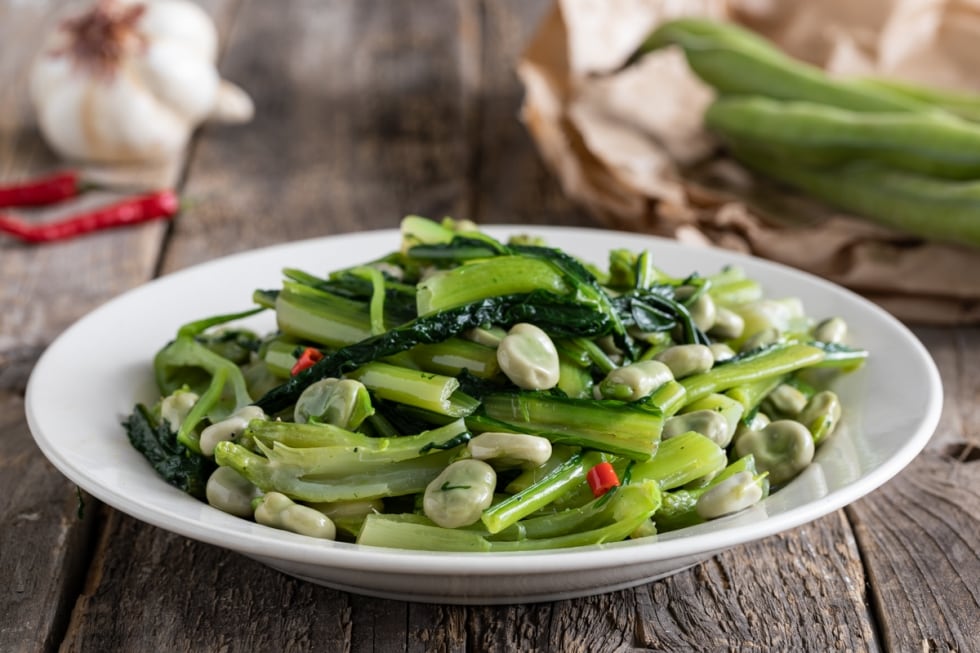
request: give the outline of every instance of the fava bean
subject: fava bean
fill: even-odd
[[[219,441],[234,441],[241,435],[251,420],[268,418],[262,409],[253,405],[249,405],[242,408],[227,418],[210,425],[203,430],[200,437],[200,448],[203,455],[212,456]]]
[[[702,410],[708,410],[722,416],[726,421],[728,426],[726,436],[715,443],[726,448],[733,438],[737,428],[742,422],[742,418],[745,413],[745,408],[741,403],[723,394],[712,394],[691,403],[684,407],[682,415]]]
[[[840,420],[842,412],[841,402],[834,392],[826,390],[814,395],[800,414],[797,419],[809,429],[813,437],[815,443],[819,443],[834,432]]]
[[[715,320],[708,332],[712,337],[728,340],[740,338],[744,332],[745,322],[743,318],[737,313],[731,310],[721,306],[717,306]]]
[[[495,460],[500,466],[520,466],[524,465],[539,466],[548,461],[552,453],[551,442],[544,437],[517,433],[495,432],[484,432],[471,439],[467,444],[467,449],[473,458],[479,460]]]
[[[712,519],[735,513],[758,503],[763,498],[763,491],[756,479],[750,471],[742,471],[736,473],[712,487],[699,497],[696,504],[696,512],[702,519]]]
[[[733,358],[737,353],[726,343],[712,343],[709,347],[713,355],[715,364],[716,363]]]
[[[755,333],[746,339],[742,344],[739,350],[741,353],[752,351],[775,343],[780,339],[780,334],[779,330],[773,327],[769,327]]]
[[[715,323],[717,315],[717,308],[715,302],[706,291],[699,296],[687,307],[692,319],[697,327],[701,330],[706,332],[710,330]],[[679,286],[675,292],[675,297],[682,302],[691,297],[697,292],[697,288],[690,286]]]
[[[666,383],[675,379],[669,367],[662,362],[654,360],[643,360],[621,367],[613,369],[598,386],[598,391],[601,397],[626,401],[634,401],[647,396]]]
[[[312,418],[320,422],[326,423],[350,430],[356,430],[365,419],[374,412],[368,390],[360,381],[349,379],[326,378],[311,384],[299,396],[294,409],[294,421],[298,423],[307,423]]]
[[[308,506],[294,503],[289,497],[278,492],[270,492],[258,500],[254,512],[255,521],[261,524],[311,537],[333,540],[336,536],[336,528],[332,521],[324,514]]]
[[[538,327],[528,323],[520,323],[513,326],[497,346],[497,359],[502,371],[518,387],[528,390],[544,390],[552,388],[557,384],[560,376],[560,366],[558,354],[554,344],[548,335]]]
[[[845,321],[838,317],[833,317],[822,321],[813,329],[813,336],[816,340],[832,344],[843,343],[847,336],[847,325]]]
[[[692,431],[696,432],[710,439],[721,447],[727,446],[732,436],[728,420],[719,412],[711,410],[697,410],[692,412],[676,415],[666,420],[661,435],[662,439],[668,439]]]
[[[224,512],[241,517],[251,517],[253,513],[252,502],[261,495],[261,491],[235,470],[229,467],[218,467],[210,476],[206,485],[206,498],[210,505]]]
[[[654,360],[662,362],[669,367],[674,379],[680,379],[695,374],[706,372],[711,369],[714,363],[714,356],[709,346],[698,344],[686,344],[669,347],[655,355]]]
[[[792,385],[784,383],[774,389],[768,396],[766,400],[775,411],[787,416],[794,417],[800,413],[807,405],[808,399],[804,393]]]
[[[178,389],[161,401],[161,417],[168,422],[172,433],[177,433],[180,426],[190,411],[197,402],[200,396],[195,393],[187,390]]]
[[[426,516],[438,525],[447,528],[455,528],[472,524],[479,520],[483,511],[491,505],[496,484],[496,474],[492,467],[481,460],[463,459],[451,463],[427,486],[423,498],[423,509]]]
[[[780,484],[790,480],[811,463],[814,455],[814,444],[812,434],[803,424],[792,420],[778,420],[768,425],[760,431],[744,431],[735,441],[735,453],[737,457],[753,454],[758,470],[769,473],[770,480],[775,484]]]

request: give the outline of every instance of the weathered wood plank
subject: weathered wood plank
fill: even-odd
[[[926,451],[904,472],[876,492],[847,509],[866,565],[870,583],[870,593],[885,644],[895,651],[914,650],[925,651],[974,650],[980,640],[980,562],[980,375],[975,362],[980,351],[980,331],[973,329],[917,329],[917,333],[928,346],[942,373],[946,398],[942,420]]]
[[[9,386],[0,386],[0,528],[0,575],[3,579],[3,590],[0,594],[0,651],[51,651],[56,649],[67,623],[68,615],[87,566],[90,543],[95,526],[95,502],[85,498],[85,510],[81,509],[82,497],[70,482],[54,470],[33,444],[23,419],[23,402],[9,391]],[[0,371],[4,368],[8,362],[0,352]]]
[[[172,270],[222,254],[290,240],[365,229],[396,227],[404,214],[415,213],[437,217],[461,212],[465,190],[466,149],[459,67],[458,6],[448,1],[430,4],[425,12],[408,3],[372,2],[306,2],[284,3],[249,2],[241,11],[224,68],[229,78],[245,80],[256,101],[256,119],[246,130],[209,128],[196,153],[186,190],[196,209],[176,224],[174,245],[167,253],[164,270]]]
[[[85,590],[78,601],[62,651],[266,651],[347,650],[352,628],[349,603],[345,594],[289,578],[240,556],[155,529],[107,508],[107,521],[91,567]]]
[[[873,601],[886,647],[897,651],[974,651],[980,638],[980,537],[980,458],[961,461],[930,450],[922,454],[909,469],[877,492],[847,509],[867,567]]]
[[[0,651],[45,651],[57,648],[85,567],[95,522],[90,509],[82,520],[77,516],[79,497],[74,487],[47,462],[31,440],[24,418],[23,395],[30,369],[46,344],[77,317],[113,293],[135,282],[117,260],[110,259],[111,248],[100,251],[76,242],[41,248],[26,247],[0,235],[0,302],[5,307],[0,313],[0,574],[6,591],[0,592]],[[27,93],[27,72],[41,34],[52,25],[51,7],[41,3],[0,4],[0,39],[5,53],[0,59],[0,182],[11,182],[57,167],[56,159],[38,138]]]
[[[483,224],[555,224],[575,226],[597,226],[598,222],[564,195],[556,178],[543,164],[526,129],[519,120],[523,91],[515,72],[517,61],[550,3],[513,0],[486,0],[479,4],[481,30],[472,38],[481,40],[481,63],[477,80],[468,86],[471,102],[471,175],[473,179],[469,217]]]
[[[870,651],[879,650],[864,601],[865,578],[856,544],[841,511],[810,524],[770,538],[726,551],[690,570],[637,590],[639,618],[638,644],[654,650],[809,651]]]
[[[74,486],[52,467],[32,443],[23,416],[23,395],[30,369],[45,346],[76,319],[107,299],[152,277],[166,226],[159,223],[90,236],[70,242],[31,247],[0,236],[0,302],[5,308],[0,314],[0,574],[8,591],[0,592],[0,651],[49,651],[58,648],[88,562],[99,503],[87,499],[84,520],[78,517],[79,496]],[[54,24],[58,2],[0,3],[0,39],[5,54],[0,59],[0,182],[11,182],[63,166],[42,142],[37,131],[27,95],[27,71],[43,32]],[[109,193],[93,193],[35,217],[41,221],[107,201]]]

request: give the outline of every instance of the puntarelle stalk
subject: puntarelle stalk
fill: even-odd
[[[751,456],[726,465],[738,448],[728,441],[743,417],[760,408],[787,417],[763,401],[779,383],[808,384],[806,397],[826,387],[825,381],[861,366],[868,352],[846,345],[846,324],[833,333],[815,327],[797,298],[760,298],[762,286],[735,266],[710,275],[671,276],[657,267],[655,253],[611,252],[608,273],[530,238],[502,244],[463,222],[434,223],[415,217],[406,219],[402,249],[322,277],[287,268],[281,289],[254,291],[257,306],[276,309],[280,332],[263,336],[223,325],[254,312],[217,316],[185,325],[155,360],[159,386],[169,396],[151,409],[140,405],[125,423],[131,440],[167,481],[199,496],[214,465],[231,468],[260,492],[280,492],[293,502],[316,504],[369,500],[378,514],[359,513],[339,527],[340,536],[372,545],[454,551],[505,552],[597,544],[669,530],[741,509],[769,491]],[[713,364],[708,371],[672,380],[668,375],[619,400],[599,398],[603,380],[672,346],[696,342],[750,350]],[[557,347],[559,367],[555,386],[528,392],[502,371],[498,356],[500,337],[521,322],[539,328]],[[215,446],[213,460],[196,447],[201,429],[252,402],[279,377],[285,381],[253,402],[260,407]],[[551,459],[527,461],[518,445],[508,450],[509,433],[539,436],[550,441]],[[473,435],[489,432],[501,448],[489,458],[466,445]],[[728,309],[713,325],[709,297]],[[665,419],[674,416],[667,439],[660,442]],[[769,346],[754,336],[765,329]],[[355,387],[358,411],[350,407]]]
[[[789,344],[775,347],[756,356],[718,366],[707,372],[686,378],[680,382],[686,389],[688,402],[693,402],[715,392],[720,392],[736,386],[788,373],[820,363],[825,357],[823,350],[809,345],[797,344]]]
[[[539,393],[501,393],[484,397],[482,409],[488,417],[510,426],[513,430],[541,435],[554,442],[582,446],[641,460],[649,459],[656,451],[664,419],[659,410],[642,405],[610,400],[575,399]]]

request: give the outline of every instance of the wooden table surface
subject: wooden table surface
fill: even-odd
[[[222,73],[247,87],[256,100],[257,118],[247,127],[206,127],[195,141],[183,168],[180,191],[194,203],[171,224],[156,223],[45,246],[26,246],[0,238],[0,641],[0,651],[304,650],[405,651],[808,650],[978,651],[980,639],[980,328],[915,328],[940,367],[947,397],[940,426],[927,448],[903,473],[867,498],[805,526],[726,552],[668,579],[606,595],[544,604],[486,607],[417,604],[363,597],[294,580],[239,555],[159,530],[89,499],[80,518],[76,488],[51,466],[33,444],[24,416],[24,390],[33,365],[46,346],[75,320],[115,295],[167,273],[225,254],[301,238],[395,226],[404,213],[464,217],[484,223],[596,225],[590,217],[567,201],[540,162],[518,117],[521,92],[512,63],[546,8],[545,0],[429,0],[424,4],[388,0],[209,0],[206,4],[223,37]],[[39,137],[26,96],[26,68],[56,2],[0,0],[0,183],[57,169],[58,163]]]

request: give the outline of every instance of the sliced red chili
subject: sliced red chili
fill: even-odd
[[[0,208],[40,206],[54,204],[79,195],[85,188],[79,177],[78,173],[73,171],[66,171],[22,183],[0,186]]]
[[[590,469],[587,473],[586,479],[595,497],[601,497],[611,489],[620,485],[620,481],[616,472],[612,465],[608,462],[601,462]]]
[[[291,369],[291,375],[295,375],[310,367],[323,358],[323,353],[317,349],[312,347],[306,347],[303,351],[297,361]]]
[[[30,224],[14,216],[0,215],[0,231],[16,237],[26,242],[37,243],[61,240],[100,230],[135,224],[155,219],[168,218],[176,214],[180,207],[179,197],[171,190],[163,190],[129,199],[87,212],[78,214],[60,221],[37,224]]]

